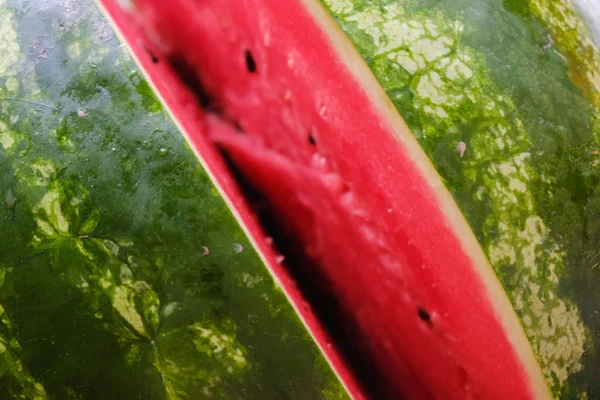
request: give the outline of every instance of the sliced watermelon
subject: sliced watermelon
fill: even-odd
[[[92,1],[0,1],[0,399],[150,399],[345,399],[346,392],[226,205],[142,77],[128,53]]]
[[[0,297],[0,398],[342,398],[346,394],[295,316],[287,297],[352,398],[469,399],[600,398],[597,313],[600,257],[599,218],[600,56],[595,42],[598,7],[588,0],[489,0],[444,2],[416,0],[323,0],[324,9],[316,0],[203,0],[100,0],[216,186],[211,185],[108,27],[86,1],[33,1],[30,5],[0,0],[0,45],[6,55],[0,62],[0,191],[2,227]],[[262,262],[284,292],[274,288]],[[227,206],[242,225],[239,230]]]
[[[189,140],[233,204],[241,193],[230,186],[230,177],[220,152],[262,221],[262,229],[272,233],[282,253],[292,255],[286,264],[305,292],[316,290],[308,296],[343,354],[351,349],[358,354],[353,362],[368,362],[368,371],[357,370],[377,398],[393,398],[401,394],[409,398],[550,398],[550,394],[531,347],[508,299],[473,234],[421,148],[394,109],[362,60],[322,7],[314,1],[206,1],[199,3],[181,0],[166,3],[142,0],[120,4],[107,0],[102,2]],[[341,9],[349,13],[348,26],[376,30],[383,23],[409,45],[413,39],[394,18],[402,14],[399,3],[361,2]],[[441,130],[450,126],[436,125],[446,112],[439,105],[451,98],[436,89],[439,73],[424,73],[420,88],[408,85],[405,91],[424,94],[422,120]],[[461,158],[477,151],[467,139],[453,141],[449,155],[460,168]],[[488,101],[478,122],[493,128],[506,111]],[[423,40],[423,58],[444,56],[447,39]],[[383,82],[400,68],[373,59],[372,67]],[[542,235],[539,218],[522,218],[524,235]],[[262,231],[254,229],[257,220],[242,212],[241,217],[261,250]],[[452,65],[457,78],[468,79],[474,66]],[[381,35],[373,48],[394,48],[390,38]],[[324,293],[333,293],[334,305],[318,305]],[[511,165],[496,167],[500,186],[504,169],[518,168]],[[468,117],[479,108],[458,107]],[[510,257],[510,249],[497,248],[501,257]],[[580,324],[565,327],[577,336]],[[513,161],[526,163],[526,154]],[[270,266],[276,276],[280,267]],[[526,182],[514,181],[519,188]]]

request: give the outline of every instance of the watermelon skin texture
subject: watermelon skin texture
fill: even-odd
[[[194,156],[109,26],[91,1],[0,1],[0,267],[0,399],[241,399],[342,399],[348,396]]]
[[[600,56],[584,21],[567,1],[471,0],[449,2],[401,0],[364,1],[352,0],[323,0],[324,4],[355,45],[435,165],[470,224],[511,299],[554,394],[561,399],[600,399],[600,356],[597,339],[600,327],[597,315],[600,302],[600,147]]]

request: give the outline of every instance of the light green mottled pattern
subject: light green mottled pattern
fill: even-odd
[[[574,384],[568,381],[582,371],[584,355],[589,355],[593,341],[590,329],[583,322],[578,304],[563,291],[561,280],[567,273],[572,238],[556,228],[557,222],[547,216],[552,213],[566,215],[565,211],[540,203],[541,199],[550,204],[562,193],[562,183],[549,161],[567,167],[571,164],[592,180],[589,191],[597,181],[595,141],[600,137],[600,126],[594,125],[597,111],[598,53],[581,24],[563,2],[535,2],[539,10],[551,3],[554,11],[544,19],[556,39],[530,15],[526,5],[518,0],[502,2],[490,0],[445,2],[402,0],[375,1],[361,0],[323,0],[327,7],[352,40],[440,172],[469,221],[509,295],[554,393],[570,398],[585,396],[591,382]],[[571,66],[583,66],[585,81],[578,82],[589,100],[570,83],[566,68],[568,59]],[[565,56],[562,44],[570,49],[585,49],[576,59]],[[569,25],[564,22],[565,15],[572,19]],[[576,158],[567,153],[580,151]],[[529,81],[538,88],[527,88]],[[568,31],[569,39],[561,35]]]
[[[552,38],[568,59],[571,75],[576,83],[580,85],[582,89],[596,108],[596,112],[600,114],[600,53],[592,39],[589,29],[574,7],[572,0],[525,0],[530,4],[532,9],[547,26]]]
[[[18,341],[14,337],[13,328],[10,318],[5,312],[4,308],[0,303],[0,379],[8,382],[7,393],[17,398],[23,398],[39,400],[47,399],[44,387],[34,378],[23,364],[20,355],[22,349]],[[12,24],[11,13],[6,11],[5,0],[0,0],[0,54],[0,76],[4,76],[4,82],[0,86],[0,107],[5,111],[7,107],[6,102],[17,93],[18,85],[18,74],[13,68],[21,58],[20,48],[16,42],[17,33]],[[0,121],[0,143],[6,152],[10,152],[19,138],[4,122]],[[12,208],[17,200],[9,189],[0,184],[0,192],[4,205],[0,201],[0,206]],[[6,268],[0,256],[0,287],[5,283]]]

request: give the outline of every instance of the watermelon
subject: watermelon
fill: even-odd
[[[0,1],[0,399],[286,399],[345,399],[346,392],[241,227],[155,96],[112,29],[93,2],[85,0]]]
[[[199,398],[344,398],[387,398],[600,399],[597,306],[600,257],[599,212],[600,60],[596,6],[587,0],[480,0],[476,1],[380,0],[202,1],[100,0],[151,83],[147,85],[104,20],[85,2],[14,4],[7,0],[0,43],[6,45],[2,71],[2,110],[3,231],[9,239],[0,245],[3,365],[2,395],[9,398]],[[187,148],[151,92],[154,87],[192,149]]]
[[[235,5],[217,0],[198,3],[181,0],[167,3],[141,0],[133,2],[102,2],[182,130],[232,204],[243,193],[248,204],[239,204],[240,217],[262,252],[261,232],[269,232],[286,258],[285,265],[317,311],[320,322],[334,339],[333,347],[351,356],[352,379],[340,375],[347,387],[357,377],[373,398],[431,398],[462,399],[549,398],[549,393],[530,346],[505,293],[460,212],[424,154],[357,53],[318,3],[254,1]],[[231,175],[238,180],[238,188],[229,186]],[[262,223],[260,231],[255,229],[256,218]],[[247,216],[247,205],[257,214]],[[494,382],[505,382],[499,389]],[[270,265],[276,275],[281,272]]]
[[[600,58],[597,45],[597,10],[591,1],[500,1],[322,0],[329,15],[313,0],[295,1],[283,5],[261,0],[233,3],[175,1],[166,6],[147,0],[115,3],[107,0],[103,3],[200,157],[211,161],[217,147],[242,186],[250,186],[278,219],[264,223],[304,249],[303,266],[326,281],[325,288],[340,298],[347,343],[370,358],[386,399],[400,392],[412,398],[548,398],[598,398],[597,299],[599,251],[598,199]],[[226,170],[209,162],[217,181],[226,179]],[[461,212],[449,203],[440,182],[445,183]],[[491,267],[513,306],[506,302],[491,274]],[[475,243],[458,214],[464,216],[479,245]],[[389,107],[388,98],[409,128]],[[433,174],[425,153],[441,177]],[[343,34],[331,23],[332,16]]]

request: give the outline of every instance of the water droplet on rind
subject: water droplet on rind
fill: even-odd
[[[6,192],[5,201],[6,207],[10,210],[14,208],[16,203],[18,200],[13,194],[11,189],[10,189]]]

